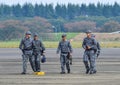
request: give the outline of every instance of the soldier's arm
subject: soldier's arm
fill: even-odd
[[[101,48],[99,42],[97,42],[97,58],[100,54],[100,52]]]
[[[82,45],[83,48],[86,49],[85,40],[84,38]]]
[[[23,50],[23,39],[22,39],[19,46],[20,49]]]
[[[35,49],[34,40],[32,42],[32,48]]]
[[[94,38],[93,41],[93,46],[92,44],[91,49],[97,49],[97,42]]]
[[[56,53],[58,54],[61,48],[60,45],[60,41],[58,45],[57,52]]]
[[[100,52],[101,49],[101,47],[98,41],[97,43],[97,47]]]
[[[69,42],[68,46],[70,50],[70,53],[74,52],[73,51],[71,43]]]
[[[42,50],[44,53],[45,50],[45,46],[44,45],[40,40]]]

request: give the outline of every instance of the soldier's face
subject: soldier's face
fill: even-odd
[[[38,36],[34,36],[34,40],[38,40]]]
[[[25,34],[27,35],[24,37],[29,38],[32,36],[27,34]]]
[[[87,37],[90,38],[91,37],[91,33],[87,33]]]
[[[66,39],[66,37],[62,37],[62,40],[65,41]]]

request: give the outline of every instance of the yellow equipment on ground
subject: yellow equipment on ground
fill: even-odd
[[[45,72],[35,72],[35,76],[36,75],[44,76],[45,74]]]

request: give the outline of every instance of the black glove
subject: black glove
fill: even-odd
[[[72,55],[69,53],[68,52],[67,58],[69,59],[70,63],[71,66],[72,64]]]
[[[70,58],[70,65],[72,65],[72,55]]]
[[[97,54],[97,59],[100,54],[100,51],[98,51]]]

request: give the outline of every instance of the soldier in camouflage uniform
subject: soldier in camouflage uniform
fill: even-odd
[[[29,59],[31,66],[33,70],[34,71],[35,71],[35,67],[34,69],[35,65],[33,61],[32,51],[33,53],[32,49],[33,50],[32,44],[31,33],[29,30],[27,33],[26,31],[25,38],[22,39],[19,47],[22,51],[23,53],[22,57],[23,63],[23,72],[20,74],[26,74],[27,65],[28,59]]]
[[[99,42],[97,40],[97,50],[96,48],[95,52],[97,59],[100,54],[101,48],[101,47]],[[95,38],[95,35],[93,34],[92,33],[92,38],[96,39]]]
[[[38,38],[38,34],[36,33],[34,34],[33,47],[33,53],[35,65],[35,72],[40,72],[41,70],[40,66],[41,54],[42,56],[45,50],[45,48],[43,44]]]
[[[98,41],[96,41],[97,43],[96,47],[98,48],[94,50],[95,54],[95,59],[94,64],[96,70],[96,60],[100,54],[101,49],[100,45]],[[90,36],[95,39],[95,35],[93,34]],[[97,73],[97,70],[96,71]]]
[[[57,53],[58,54],[60,50],[60,55],[61,69],[61,74],[65,74],[65,66],[66,64],[67,73],[70,73],[70,67],[69,63],[70,65],[69,60],[68,56],[69,57],[68,55],[71,55],[73,50],[72,51],[72,47],[69,41],[67,40],[66,39],[66,34],[63,34],[62,36],[62,40],[60,41],[58,46]]]
[[[94,40],[91,36],[91,31],[89,30],[86,32],[87,36],[88,37],[84,38],[82,46],[85,50],[83,58],[83,61],[85,65],[86,69],[86,73],[87,75],[90,71],[90,74],[92,74],[96,73],[95,64],[95,52],[94,51],[96,48],[97,42],[96,44],[95,38]],[[90,62],[90,66],[89,64]]]

